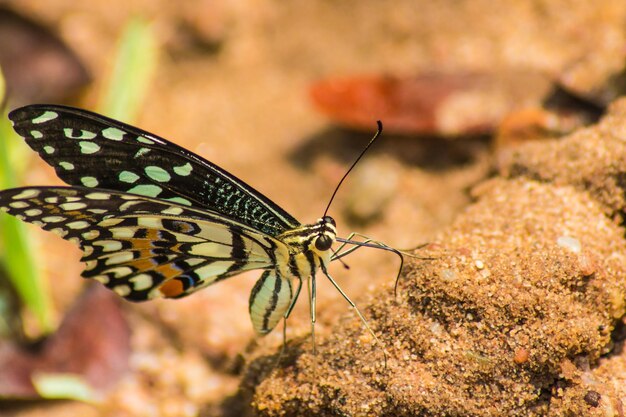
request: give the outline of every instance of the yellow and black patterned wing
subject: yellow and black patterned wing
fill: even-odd
[[[246,270],[274,268],[276,262],[273,258],[277,245],[284,245],[280,241],[235,221],[176,203],[125,193],[81,187],[30,187],[0,191],[0,209],[22,220],[39,226],[79,245],[84,253],[82,260],[86,265],[83,277],[96,279],[120,295],[132,301],[140,301],[161,297],[175,298],[184,296],[206,286]]]
[[[274,236],[298,226],[299,222],[272,201],[236,177],[197,155],[166,140],[137,128],[85,110],[56,105],[29,105],[12,111],[9,115],[15,129],[40,156],[55,169],[58,176],[69,185],[112,190],[146,196],[212,212],[224,216],[269,235]]]

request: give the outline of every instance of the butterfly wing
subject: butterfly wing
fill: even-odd
[[[197,155],[166,140],[137,128],[85,110],[56,105],[31,105],[13,110],[9,115],[15,129],[42,158],[55,169],[57,174],[62,180],[71,185],[112,190],[145,196],[218,213],[269,235],[276,236],[284,231],[298,226],[299,222],[269,199],[231,174]]]
[[[246,270],[272,268],[275,262],[273,258],[276,248],[284,243],[240,223],[190,207],[137,195],[78,187],[30,187],[0,191],[0,209],[23,220],[40,226],[78,244],[85,254],[81,260],[87,264],[82,276],[96,279],[130,301],[141,301],[159,297],[178,298],[221,280]]]

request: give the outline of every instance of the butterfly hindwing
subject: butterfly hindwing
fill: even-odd
[[[47,163],[54,167],[58,176],[70,185],[111,190],[139,195],[215,212],[267,234],[274,236],[299,225],[298,221],[266,197],[234,176],[199,156],[164,139],[134,127],[85,110],[55,105],[30,105],[12,111],[9,115],[15,129],[26,141]]]
[[[37,225],[79,245],[85,254],[81,260],[87,264],[82,276],[96,279],[131,301],[140,301],[160,297],[182,297],[208,285],[246,270],[272,268],[274,248],[282,243],[245,225],[195,209],[168,202],[135,195],[81,187],[31,187],[0,191],[0,209],[23,220]]]

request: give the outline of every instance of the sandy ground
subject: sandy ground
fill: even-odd
[[[309,355],[305,346],[289,366],[253,383],[256,405],[266,415],[296,415],[304,406],[319,416],[332,411],[338,415],[592,415],[622,415],[623,374],[606,373],[611,361],[618,372],[622,368],[620,329],[624,308],[625,283],[623,229],[617,224],[625,205],[620,180],[624,171],[624,141],[623,126],[626,119],[626,102],[622,100],[599,126],[550,144],[543,143],[518,149],[512,175],[481,185],[474,203],[436,238],[437,245],[419,254],[437,258],[429,261],[413,261],[400,281],[398,297],[388,285],[371,297],[366,309],[385,338],[390,359],[385,369],[380,350],[371,344],[355,318],[345,319],[333,328],[317,357]]]
[[[489,137],[442,138],[385,136],[345,185],[331,211],[344,236],[353,229],[400,248],[433,242],[418,254],[434,260],[410,260],[401,278],[397,297],[392,296],[397,260],[393,255],[363,249],[347,259],[349,272],[337,265],[332,272],[363,311],[386,347],[388,362],[337,293],[325,281],[319,281],[317,355],[312,355],[307,304],[301,301],[289,323],[290,344],[279,366],[274,363],[282,341],[281,331],[255,339],[247,315],[248,296],[257,274],[251,272],[185,299],[125,306],[133,330],[131,370],[99,405],[66,402],[12,405],[3,415],[168,416],[311,415],[622,415],[624,365],[620,338],[624,305],[624,244],[622,231],[625,105],[620,103],[603,123],[557,142],[536,142],[516,150],[498,165],[496,179],[484,182],[496,169]],[[168,1],[90,2],[20,0],[6,3],[54,28],[86,64],[96,81],[74,105],[92,107],[107,72],[120,30],[132,15],[150,18],[163,48],[158,71],[137,125],[189,148],[252,184],[304,223],[319,218],[337,181],[369,136],[336,129],[313,109],[308,99],[308,85],[320,77],[362,73],[414,74],[423,71],[527,70],[540,73],[590,97],[599,97],[606,80],[622,68],[626,35],[626,5],[621,1],[519,1],[496,4],[488,1],[392,2],[187,2],[175,5]],[[68,308],[82,286],[78,251],[70,263],[57,237],[40,234],[39,247],[59,314]],[[34,159],[25,184],[54,184],[53,172]],[[364,201],[377,201],[364,220],[359,214]]]

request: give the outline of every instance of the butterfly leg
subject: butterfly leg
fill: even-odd
[[[387,366],[387,353],[384,346],[380,340],[376,335],[367,322],[367,321],[356,305],[347,295],[341,288],[328,272],[325,265],[322,263],[321,268],[324,274],[329,280],[332,284],[355,311],[367,330],[372,336],[375,341],[381,348],[383,353],[384,359],[384,363],[385,369]]]
[[[295,305],[300,293],[302,286],[302,280],[299,276],[298,279],[298,285],[294,294],[292,298],[292,300],[286,312],[285,311],[284,319],[286,320],[290,315]]]
[[[280,352],[273,365],[271,369],[273,369],[277,368],[286,352],[287,324],[287,318],[283,316],[283,341]]]
[[[307,280],[307,286],[310,304],[311,329],[311,333],[313,349],[313,353],[315,356],[316,352],[315,325],[316,321],[316,285],[315,274],[313,273]]]
[[[287,337],[287,321],[292,311],[299,296],[302,286],[302,279],[298,277],[298,285],[295,292],[293,296],[290,304],[285,313],[283,317],[283,341],[282,345],[281,350],[277,359],[274,367],[278,366],[280,362],[286,351]]]

